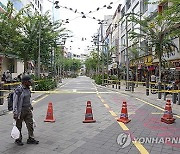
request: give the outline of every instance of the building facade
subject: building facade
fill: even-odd
[[[150,71],[154,71],[158,69],[158,59],[152,57],[154,57],[154,49],[150,50],[152,51],[147,51],[146,46],[147,41],[142,39],[138,39],[138,43],[136,45],[131,41],[130,36],[130,32],[133,31],[137,31],[137,28],[139,28],[139,25],[129,21],[127,16],[129,13],[142,14],[142,17],[153,17],[158,11],[158,4],[150,4],[147,2],[154,2],[154,0],[124,0],[121,5],[118,6],[117,9],[114,14],[112,22],[108,28],[106,30],[106,39],[107,37],[109,41],[108,45],[110,49],[114,49],[116,50],[114,54],[112,54],[112,58],[113,60],[111,65],[109,65],[109,69],[116,68],[125,69],[126,72],[128,67],[130,73],[136,70],[139,77],[143,75],[143,68]],[[180,60],[180,53],[174,50],[174,52],[169,55],[168,55],[164,53],[162,58],[166,61],[170,62],[171,63],[176,62]],[[178,38],[177,38],[173,40],[179,50],[180,48],[180,39]],[[136,48],[138,50],[136,55],[131,51]],[[166,7],[170,4],[163,4],[163,7]],[[124,79],[126,78],[126,74],[124,74]],[[142,80],[140,77],[138,80]],[[117,74],[117,70],[115,74]],[[173,64],[172,67],[174,67]]]

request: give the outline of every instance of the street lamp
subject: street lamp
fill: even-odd
[[[124,15],[126,16],[125,21],[126,19],[126,55],[125,53],[126,61],[126,89],[124,90],[129,91],[130,90],[129,87],[129,64],[128,49],[128,18],[130,14],[129,12],[128,14]]]

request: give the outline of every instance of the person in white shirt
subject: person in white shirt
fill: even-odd
[[[151,82],[156,82],[156,77],[153,73],[151,76]]]

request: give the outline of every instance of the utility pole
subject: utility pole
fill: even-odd
[[[99,69],[100,71],[99,64],[100,64],[99,61],[99,32],[97,36],[98,37],[97,40],[97,48],[98,54],[97,52],[98,56],[97,54],[98,58],[98,69],[97,67],[98,70],[97,71],[99,76]]]
[[[104,85],[104,46],[103,33],[103,24],[101,21],[101,41],[102,45],[101,43],[102,47],[102,85]]]
[[[38,57],[38,78],[40,78],[40,61],[41,47],[41,21],[40,19],[39,28],[39,44]]]
[[[116,57],[117,55],[117,72],[118,80],[120,80],[119,77],[119,44],[120,36],[119,32],[120,34],[119,27],[119,22],[120,22],[119,20],[117,25],[118,31],[118,37],[117,50]]]
[[[126,90],[129,91],[129,63],[128,50],[128,27],[127,29],[128,23],[128,19],[127,21],[128,16],[126,16]]]

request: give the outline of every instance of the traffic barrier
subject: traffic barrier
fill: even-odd
[[[170,100],[167,100],[164,113],[163,117],[161,118],[161,122],[168,123],[166,124],[170,124],[174,123],[175,119],[173,118],[172,107],[171,109],[171,104]]]
[[[128,119],[127,107],[127,103],[124,101],[122,105],[122,107],[120,117],[121,118],[117,119],[117,121],[125,123],[125,124],[131,121],[132,120]]]
[[[46,120],[45,118],[44,122],[55,122],[55,118],[53,116],[53,107],[52,102],[49,102],[47,111]]]
[[[97,121],[93,119],[93,116],[91,104],[89,103],[90,101],[87,102],[85,117],[85,121],[84,119],[83,123],[93,123]]]

